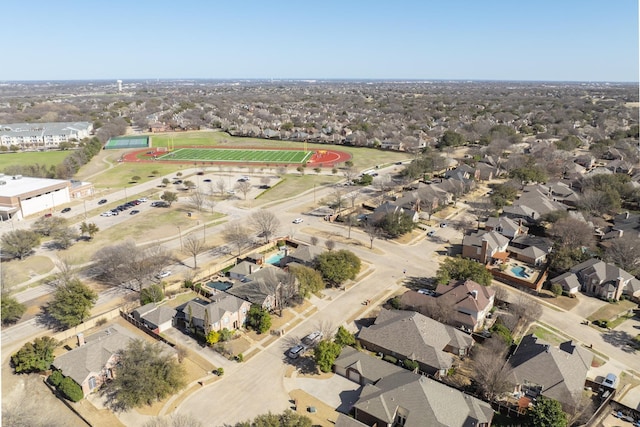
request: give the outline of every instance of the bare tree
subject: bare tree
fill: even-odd
[[[591,247],[594,242],[593,232],[591,228],[586,222],[569,217],[556,221],[552,226],[549,233],[554,236],[559,246],[572,248]]]
[[[192,193],[188,200],[190,206],[199,211],[201,211],[205,203],[206,203],[207,197],[205,194],[198,189],[198,190]]]
[[[344,194],[340,188],[337,188],[333,191],[331,201],[333,209],[334,209],[334,213],[339,214],[344,204]]]
[[[223,239],[228,243],[232,245],[236,248],[238,257],[241,254],[242,250],[249,246],[251,239],[250,234],[248,229],[244,227],[239,223],[231,223],[226,226],[222,233]]]
[[[315,236],[311,236],[310,241],[310,243],[314,246],[316,246],[318,244],[319,240],[319,238]]]
[[[345,177],[347,182],[349,183],[353,183],[353,181],[357,175],[357,171],[353,166],[349,166],[344,169],[343,170],[343,174]]]
[[[216,188],[220,194],[220,196],[224,196],[225,191],[227,187],[226,182],[223,178],[219,178],[216,182]]]
[[[271,179],[271,177],[267,176],[262,176],[260,179],[261,184],[264,186],[269,186]]]
[[[207,207],[208,206],[211,210],[212,215],[214,213],[214,209],[217,203],[216,199],[211,195],[208,195],[205,198],[204,203]]]
[[[92,258],[94,262],[93,268],[97,278],[110,285],[140,291],[142,285],[159,273],[166,265],[170,258],[166,250],[161,246],[157,244],[145,248],[137,246],[133,240],[129,240],[123,243],[104,247],[97,251]]]
[[[508,348],[501,339],[487,339],[482,345],[476,346],[473,356],[474,376],[475,381],[480,388],[485,398],[490,401],[496,396],[509,390],[511,386],[507,380],[508,368],[506,364],[506,359]]]
[[[439,301],[435,298],[429,298],[426,303],[420,306],[418,310],[421,313],[441,323],[450,324],[453,318],[454,308],[452,304],[445,304],[441,301]]]
[[[198,238],[193,234],[189,234],[184,240],[183,250],[187,253],[193,256],[194,262],[194,269],[197,269],[197,256],[206,250],[206,245],[203,239]]]
[[[606,259],[631,274],[634,275],[640,272],[640,239],[636,236],[625,234],[623,237],[610,240],[610,244],[605,251],[605,255]]]
[[[280,222],[276,215],[273,212],[262,209],[253,213],[250,218],[251,225],[258,234],[264,237],[266,243],[268,243],[270,238],[277,233],[280,226]]]
[[[595,412],[597,407],[590,395],[590,392],[581,390],[575,390],[571,395],[573,403],[565,403],[563,406],[563,410],[567,415],[568,425],[572,426],[577,425],[585,425]]]
[[[510,306],[513,314],[518,320],[517,328],[520,330],[526,330],[535,320],[539,319],[542,314],[542,306],[537,302],[527,295],[523,293],[518,293],[515,302]],[[513,335],[517,335],[515,330]]]
[[[360,192],[357,190],[355,190],[347,194],[347,198],[351,201],[351,208],[355,208],[355,203],[357,199],[360,195]]]
[[[251,189],[251,183],[248,181],[241,181],[236,183],[235,188],[238,191],[242,192],[245,200],[248,193]]]
[[[374,240],[380,236],[381,234],[380,229],[373,224],[369,221],[368,221],[364,224],[363,228],[365,232],[368,236],[370,240],[370,249],[372,249]]]
[[[325,247],[330,251],[334,249],[336,244],[336,243],[334,240],[328,239],[325,242]]]

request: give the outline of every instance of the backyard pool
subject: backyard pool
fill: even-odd
[[[524,267],[521,266],[511,267],[511,271],[515,276],[523,278],[528,278],[529,276],[526,272]]]
[[[279,264],[281,260],[285,255],[286,251],[282,250],[277,253],[273,255],[266,259],[266,262],[273,265],[279,265]]]

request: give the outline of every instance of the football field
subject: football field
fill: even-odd
[[[237,163],[260,163],[301,164],[306,162],[313,156],[313,151],[291,150],[271,150],[249,149],[222,149],[180,148],[157,157],[156,160],[179,161],[222,162]]]

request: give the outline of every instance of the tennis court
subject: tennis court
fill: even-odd
[[[108,140],[104,146],[104,149],[121,149],[140,148],[149,146],[149,136],[126,136],[124,137],[113,137]]]
[[[179,161],[225,162],[226,163],[259,163],[263,164],[270,163],[277,163],[281,164],[294,163],[301,164],[307,162],[313,155],[314,151],[284,150],[260,150],[253,149],[249,150],[237,149],[209,149],[187,148],[182,148],[157,157],[156,160]]]

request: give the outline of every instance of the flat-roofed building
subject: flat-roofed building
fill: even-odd
[[[0,174],[0,217],[4,220],[15,218],[21,219],[34,214],[42,212],[52,212],[55,207],[61,205],[68,203],[71,201],[70,190],[72,185],[70,181],[66,180],[26,177],[19,175],[12,176]]]

